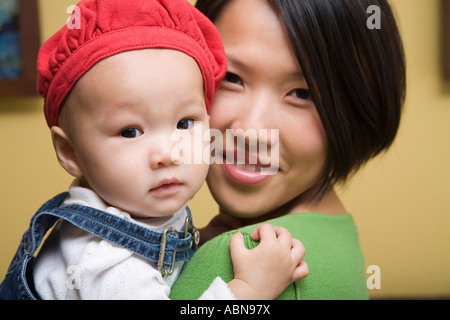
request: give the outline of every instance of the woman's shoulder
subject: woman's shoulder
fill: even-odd
[[[234,276],[232,262],[230,258],[229,243],[229,239],[232,234],[227,232],[212,239],[203,244],[185,266],[180,276],[171,289],[170,298],[173,300],[196,300],[205,292],[216,277],[220,277],[223,281],[228,282],[232,280]]]
[[[294,213],[263,222],[286,228],[293,236],[301,241],[306,249],[305,260],[308,264],[311,273],[306,278],[289,286],[279,299],[367,299],[367,290],[365,286],[364,259],[360,248],[357,230],[351,214],[328,215],[313,213]],[[229,255],[229,239],[235,232],[243,233],[246,246],[250,249],[258,244],[251,239],[251,235],[257,224],[226,232],[204,243],[190,261],[172,289],[172,299],[197,299],[215,278],[219,275],[226,283],[233,278],[233,271],[232,262]]]
[[[356,231],[356,227],[352,215],[347,213],[341,214],[324,214],[308,212],[302,212],[298,213],[292,213],[273,219],[265,221],[261,223],[250,225],[221,234],[217,237],[229,238],[233,233],[240,232],[244,234],[251,234],[256,227],[261,224],[267,223],[274,226],[283,227],[290,231],[294,235],[295,233],[309,231],[319,229],[327,228],[337,232],[345,230],[346,232],[350,229]]]
[[[279,299],[367,299],[367,293],[364,264],[364,257],[360,245],[357,227],[351,214],[338,214],[334,215],[304,212],[306,213],[294,213],[263,222],[286,228],[293,236],[302,242],[306,250],[304,259],[308,264],[310,273],[305,279],[293,284],[281,295]],[[213,248],[219,243],[227,241],[235,231],[243,233],[248,249],[258,245],[251,240],[250,236],[257,225],[252,225],[220,235],[221,238],[210,244]]]
[[[251,239],[251,235],[256,227],[261,224],[267,223],[279,227],[284,227],[290,232],[292,236],[302,241],[304,245],[313,245],[318,242],[324,244],[328,242],[334,247],[338,244],[343,246],[347,249],[359,249],[359,238],[357,228],[351,214],[341,214],[333,215],[305,212],[300,213],[294,213],[286,215],[260,223],[246,226],[241,228],[225,232],[206,242],[201,248],[199,256],[204,255],[209,255],[210,251],[217,253],[223,251],[225,255],[229,253],[229,240],[233,234],[239,232],[243,234],[246,246],[250,249],[258,244]]]

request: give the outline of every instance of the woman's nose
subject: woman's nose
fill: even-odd
[[[230,129],[233,129],[233,135],[239,139],[245,139],[248,144],[256,136],[256,140],[271,145],[271,131],[280,127],[276,123],[277,116],[276,115],[277,102],[268,94],[264,94],[263,92],[253,94],[242,100],[242,105],[237,107],[237,111],[233,113],[234,119],[230,125]]]
[[[259,90],[255,89],[251,92],[247,92],[241,101],[241,105],[238,108],[238,113],[235,122],[236,129],[243,129],[244,131],[248,129],[253,129],[257,130],[262,129],[270,129],[272,125],[272,118],[274,114],[274,104],[276,103],[268,90]]]

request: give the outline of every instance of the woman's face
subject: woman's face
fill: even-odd
[[[212,165],[207,179],[210,189],[222,212],[244,218],[252,218],[271,212],[309,189],[318,179],[324,166],[326,155],[326,136],[314,104],[310,97],[307,84],[297,61],[284,24],[267,0],[232,0],[224,9],[215,22],[224,43],[228,62],[228,73],[216,95],[213,105],[210,111],[211,127],[220,130],[225,137],[226,130],[235,132],[238,137],[233,143],[224,144],[224,154],[234,154],[238,152],[236,143],[239,139],[239,132],[262,132],[267,129],[269,139],[263,139],[263,135],[253,139],[249,135],[242,138],[249,145],[256,139],[260,146],[267,146],[270,157],[277,165],[276,173],[268,176],[261,164],[234,165],[236,161]],[[271,135],[273,129],[278,129],[278,136]],[[247,154],[247,160],[253,156]]]

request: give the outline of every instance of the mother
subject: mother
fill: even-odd
[[[256,246],[249,237],[256,224],[266,221],[274,225],[285,227],[304,244],[306,251],[305,260],[310,268],[308,277],[288,287],[278,299],[364,299],[368,297],[365,279],[364,264],[355,224],[333,189],[337,183],[343,182],[370,159],[387,149],[392,143],[398,130],[405,94],[405,65],[403,47],[393,14],[386,0],[198,0],[197,7],[215,23],[223,39],[228,61],[228,72],[215,98],[210,114],[212,127],[224,132],[228,129],[279,129],[279,138],[265,141],[270,151],[276,144],[279,151],[279,169],[275,175],[262,176],[261,164],[238,166],[229,163],[212,165],[208,178],[208,185],[221,211],[202,232],[203,239],[208,240],[193,257],[172,290],[172,299],[196,299],[217,274],[227,281],[234,276],[228,246],[230,236],[238,229],[243,233],[249,248]],[[236,142],[224,146],[224,153],[236,153]],[[252,138],[237,135],[236,140],[243,139],[249,146]],[[370,19],[380,28],[371,28]],[[373,15],[368,8],[375,4]]]

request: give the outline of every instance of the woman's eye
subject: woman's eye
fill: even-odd
[[[131,127],[126,129],[125,129],[121,131],[120,135],[125,138],[131,139],[136,138],[142,135],[143,134],[140,130],[136,128]]]
[[[241,79],[240,77],[233,73],[227,72],[224,78],[224,81],[234,84],[238,84],[241,83]]]
[[[180,121],[179,121],[177,125],[177,129],[182,130],[186,130],[192,127],[195,121],[192,119],[184,119]]]
[[[303,100],[307,100],[311,98],[310,90],[308,89],[299,89],[301,88],[293,90],[288,94],[293,96],[296,98],[302,99]]]

